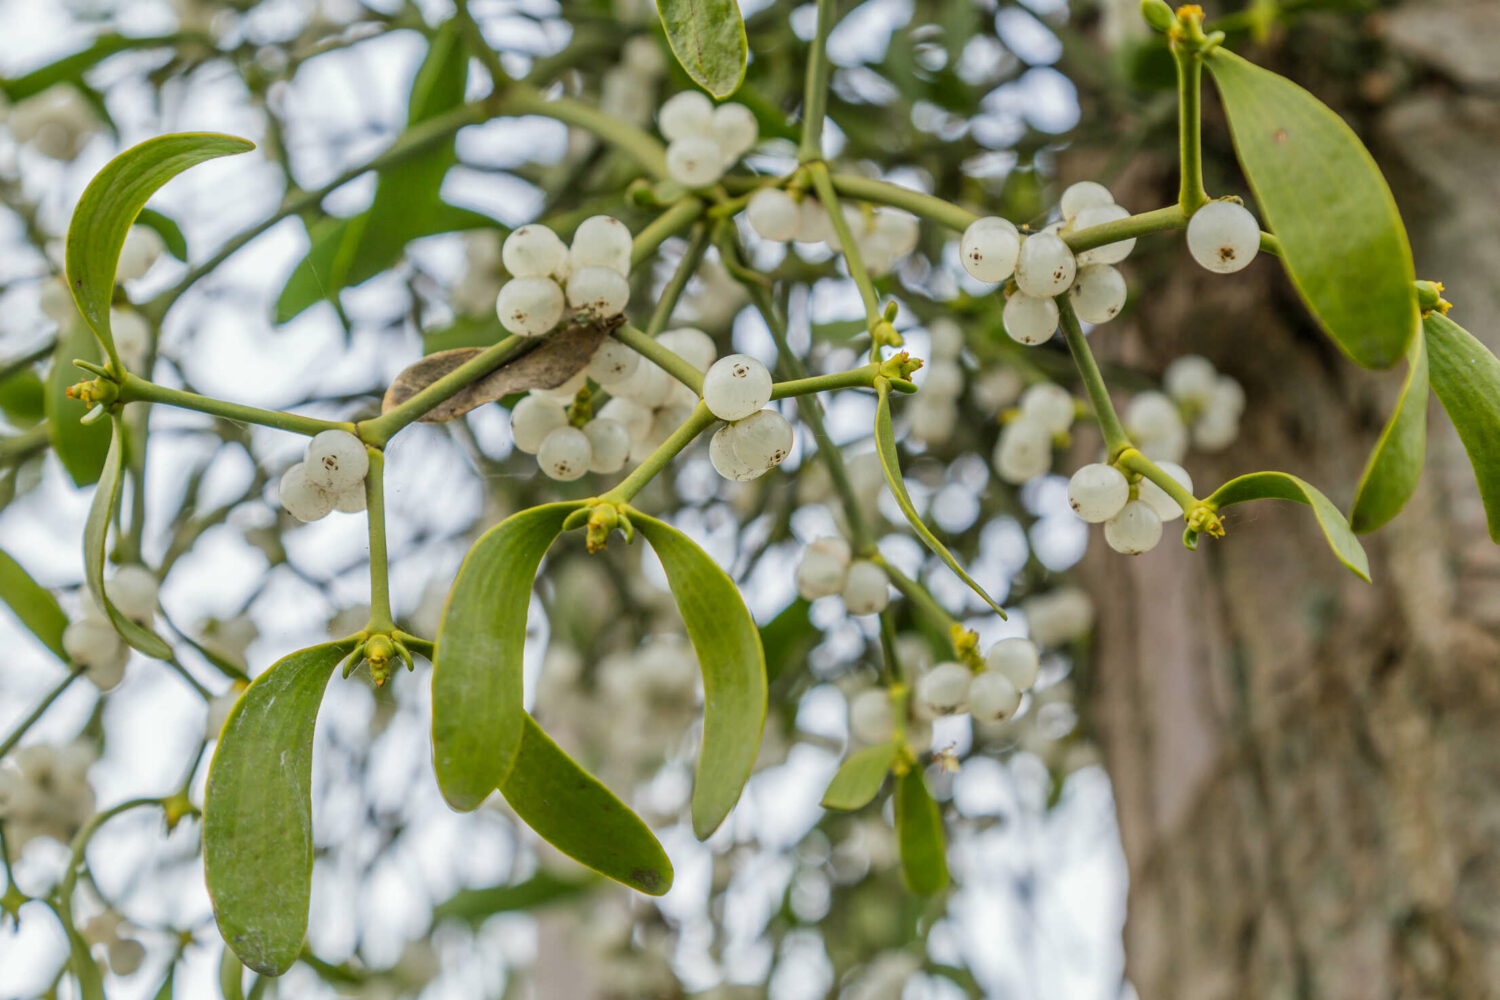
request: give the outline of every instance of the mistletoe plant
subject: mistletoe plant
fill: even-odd
[[[287,655],[248,684],[236,665],[213,660],[242,686],[221,730],[202,808],[206,876],[221,934],[247,966],[277,976],[302,955],[313,854],[309,776],[317,712],[333,673],[366,664],[377,686],[419,657],[432,661],[431,745],[438,787],[454,810],[474,810],[496,790],[541,837],[575,860],[642,893],[664,894],[673,880],[671,862],[646,823],[548,736],[522,705],[528,601],[547,553],[578,532],[589,553],[641,537],[659,559],[703,675],[702,744],[690,803],[693,832],[708,839],[730,814],[756,762],[769,698],[763,637],[732,579],[687,534],[636,505],[644,489],[707,431],[712,464],[726,479],[749,480],[773,470],[794,446],[795,429],[774,401],[795,400],[842,507],[845,534],[808,545],[796,577],[804,597],[840,596],[852,615],[877,615],[884,657],[881,685],[854,698],[850,753],[823,797],[828,809],[862,810],[879,796],[888,779],[906,884],[918,895],[940,892],[948,883],[940,810],[922,774],[932,754],[931,720],[966,710],[982,723],[1012,716],[1038,677],[1038,646],[1024,638],[982,649],[917,580],[907,577],[877,550],[869,517],[826,427],[819,395],[860,390],[875,399],[872,435],[885,480],[912,533],[1000,615],[1005,614],[923,520],[903,481],[896,398],[918,392],[898,309],[877,278],[914,250],[922,224],[959,234],[962,267],[1002,297],[1004,333],[1024,345],[1050,344],[1059,332],[1105,446],[1100,461],[1084,465],[1071,479],[1071,505],[1125,554],[1154,548],[1167,520],[1184,519],[1184,544],[1226,535],[1229,508],[1255,500],[1289,500],[1309,507],[1335,556],[1361,578],[1370,569],[1357,535],[1385,524],[1415,491],[1423,462],[1428,387],[1435,391],[1466,445],[1477,474],[1493,537],[1500,541],[1500,361],[1447,317],[1439,283],[1417,281],[1407,238],[1386,181],[1346,123],[1313,96],[1207,33],[1197,6],[1144,0],[1145,21],[1168,38],[1179,81],[1180,190],[1175,203],[1132,214],[1102,184],[1083,182],[1066,190],[1056,220],[1041,227],[1021,225],[842,167],[824,158],[832,0],[820,0],[797,127],[799,164],[785,176],[766,176],[742,161],[772,111],[713,101],[695,89],[671,97],[659,110],[664,142],[613,115],[568,97],[552,97],[508,75],[462,6],[436,33],[413,90],[410,123],[395,146],[364,168],[381,172],[371,209],[321,228],[277,304],[281,318],[381,270],[416,236],[467,228],[474,221],[436,199],[458,128],[506,115],[549,115],[632,158],[642,175],[625,194],[633,206],[657,213],[634,235],[616,217],[593,215],[575,226],[570,245],[549,227],[529,224],[508,234],[496,311],[508,335],[489,345],[434,352],[398,376],[377,415],[354,423],[234,404],[149,381],[121,334],[135,336],[116,281],[131,265],[132,225],[150,222],[149,197],[179,172],[252,143],[217,134],[165,134],[119,154],[90,184],[74,214],[65,246],[68,288],[102,355],[86,341],[65,341],[91,379],[65,389],[86,407],[53,420],[56,450],[80,483],[98,477],[82,544],[96,614],[70,626],[49,595],[9,561],[3,568],[6,601],[78,671],[105,676],[123,664],[121,640],[148,656],[175,664],[173,643],[152,629],[149,596],[104,572],[124,486],[147,436],[150,404],[184,408],[309,438],[303,461],[284,471],[279,502],[299,521],[362,511],[369,522],[370,620],[357,633]],[[1317,324],[1355,364],[1376,369],[1406,366],[1402,393],[1355,492],[1348,518],[1312,484],[1278,470],[1249,472],[1199,496],[1178,463],[1187,439],[1221,448],[1233,438],[1245,399],[1203,359],[1182,359],[1168,370],[1167,393],[1138,396],[1122,417],[1095,360],[1084,325],[1108,323],[1126,305],[1126,282],[1117,268],[1142,238],[1181,230],[1194,259],[1214,273],[1233,274],[1261,253],[1277,256]],[[474,544],[453,581],[436,636],[397,627],[389,598],[384,448],[415,423],[457,420],[480,405],[508,406],[515,443],[558,482],[623,475],[526,509],[496,524]],[[811,376],[789,342],[786,283],[753,267],[736,215],[764,241],[828,244],[840,257],[864,304],[862,364]],[[694,82],[713,99],[735,94],[745,73],[748,43],[732,0],[660,0],[670,48]],[[711,249],[746,294],[776,341],[775,370],[742,353],[719,358],[714,339],[693,330],[666,328]],[[1021,482],[1052,465],[1052,448],[1081,412],[1070,391],[1040,382],[1000,416],[1006,421],[994,462],[1004,478]],[[1207,69],[1222,102],[1257,212],[1205,190],[1200,139],[1202,72]],[[946,636],[950,656],[918,675],[898,642],[890,602],[891,587]],[[628,277],[656,261],[662,242],[686,233],[688,250],[650,308],[633,317]],[[943,386],[960,348],[935,344],[920,417],[941,427]],[[141,311],[154,323],[187,288],[276,220],[238,237]],[[468,58],[481,59],[494,84],[487,97],[463,102]],[[310,208],[347,178],[287,199],[276,219]],[[75,944],[74,971],[97,988],[88,952]],[[175,819],[193,810],[184,793],[158,803]],[[75,865],[95,821],[75,840]],[[55,901],[69,927],[66,886]],[[95,424],[110,429],[101,458]]]

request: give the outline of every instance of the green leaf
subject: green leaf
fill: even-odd
[[[1334,554],[1350,569],[1366,581],[1370,580],[1367,556],[1343,516],[1330,500],[1314,487],[1295,476],[1280,472],[1269,471],[1249,474],[1228,481],[1203,501],[1216,510],[1244,502],[1261,499],[1279,499],[1305,504],[1311,507]]]
[[[890,387],[887,381],[880,378],[878,386],[879,395],[875,427],[876,448],[886,480],[900,508],[920,540],[1003,619],[1007,617],[1004,611],[964,569],[920,517],[905,486],[900,467],[898,451],[893,429],[890,401]]]
[[[81,313],[112,359],[117,360],[109,324],[109,311],[113,296],[117,263],[125,237],[147,200],[165,183],[183,171],[207,160],[254,149],[254,144],[245,139],[211,133],[180,133],[160,136],[138,144],[115,157],[89,182],[76,206],[67,232],[65,257],[68,283]]]
[[[244,966],[231,948],[225,947],[222,952],[219,970],[220,994],[223,1000],[244,1000],[243,978]]]
[[[663,895],[673,882],[672,864],[649,827],[610,790],[560,748],[528,714],[516,761],[500,789],[512,809],[542,838],[563,853],[596,872],[648,894]]]
[[[46,389],[41,377],[32,368],[22,368],[0,382],[0,411],[8,422],[19,428],[30,428],[45,418],[46,404]]]
[[[124,439],[126,432],[122,419],[116,414],[111,421],[113,430],[108,450],[85,524],[83,538],[86,583],[96,604],[105,611],[117,631],[131,646],[152,657],[165,660],[173,657],[171,647],[153,631],[125,617],[106,596],[104,585],[104,571],[109,530],[119,503],[123,460]]]
[[[85,72],[109,56],[125,50],[141,48],[146,45],[165,48],[173,44],[169,39],[141,39],[110,33],[99,36],[88,48],[65,56],[16,78],[0,81],[0,91],[13,103],[42,92],[58,83],[70,81],[82,84]]]
[[[522,704],[522,666],[528,606],[540,561],[561,531],[564,519],[581,505],[577,503],[552,503],[519,512],[487,531],[469,551],[451,587],[437,639],[432,677],[432,738],[437,781],[446,800],[455,809],[472,810],[506,780],[521,746],[525,716]]]
[[[540,869],[527,880],[518,884],[461,890],[433,909],[433,922],[451,918],[463,920],[475,926],[497,913],[533,910],[552,903],[570,899],[604,883],[592,878],[563,878]]]
[[[853,754],[845,760],[826,790],[821,803],[825,808],[843,810],[861,809],[876,797],[900,750],[893,741],[865,748]]]
[[[153,209],[143,207],[136,219],[136,224],[153,230],[161,239],[165,250],[179,261],[186,262],[188,254],[186,239],[177,223],[169,217]]]
[[[822,633],[812,622],[810,616],[810,602],[799,596],[768,622],[760,627],[760,637],[767,667],[767,682],[773,683],[788,670],[805,662],[807,654],[821,638]]]
[[[945,855],[945,841],[940,809],[928,790],[920,769],[914,768],[899,778],[895,800],[895,822],[904,879],[909,889],[918,895],[929,895],[939,892],[948,885],[949,877]]]
[[[1360,533],[1376,530],[1395,517],[1414,493],[1420,480],[1425,456],[1427,410],[1429,397],[1428,360],[1423,337],[1414,337],[1408,351],[1408,372],[1394,411],[1379,438],[1362,475],[1351,512],[1350,523],[1353,530]]]
[[[19,621],[64,663],[70,661],[62,645],[62,635],[68,624],[68,618],[50,592],[35,581],[20,564],[7,553],[0,549],[0,600],[8,605]]]
[[[698,85],[720,100],[730,96],[744,79],[748,56],[748,46],[744,24],[737,0],[657,0],[658,11],[670,46],[679,64]]]
[[[85,425],[80,422],[90,409],[86,404],[66,396],[67,388],[87,377],[71,363],[75,359],[99,363],[104,359],[100,346],[86,328],[75,323],[60,331],[45,385],[44,406],[49,440],[59,460],[76,486],[82,487],[97,482],[109,446],[110,430],[105,421]]]
[[[69,966],[78,982],[80,1000],[106,1000],[103,988],[101,970],[92,955],[88,944],[73,925],[63,920],[62,914],[54,908],[54,912],[63,923],[68,940],[70,953]]]
[[[307,925],[313,855],[310,784],[313,740],[318,709],[335,668],[355,644],[350,639],[291,652],[255,679],[239,698],[225,722],[209,769],[203,811],[203,847],[207,885],[221,935],[247,967],[265,975],[281,975],[295,962],[302,948]]]
[[[665,523],[633,509],[628,513],[632,522],[650,544],[660,560],[700,664],[705,693],[705,713],[702,747],[695,777],[691,808],[694,831],[700,840],[711,836],[737,802],[757,756],[767,708],[766,665],[758,631],[733,580],[687,536]]]
[[[1286,270],[1310,311],[1340,348],[1359,364],[1369,367],[1390,367],[1404,355],[1419,323],[1411,250],[1395,201],[1373,158],[1342,118],[1303,88],[1220,47],[1204,59],[1220,92],[1240,161],[1270,231],[1279,238]]]
[[[1459,434],[1475,472],[1479,491],[1485,507],[1491,539],[1500,544],[1500,360],[1466,330],[1440,314],[1430,313],[1423,321],[1432,388]]]
[[[158,990],[154,995],[153,1000],[172,1000],[174,993],[175,972],[177,967],[175,961],[168,968],[165,976]]]

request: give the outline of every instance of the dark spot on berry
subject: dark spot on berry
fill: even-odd
[[[1236,258],[1236,254],[1233,248],[1227,245],[1219,248],[1218,255],[1221,261],[1231,261]]]

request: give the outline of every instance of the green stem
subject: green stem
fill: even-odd
[[[1107,450],[1112,459],[1131,446],[1131,442],[1121,423],[1110,398],[1100,370],[1084,335],[1067,293],[1056,296],[1064,338],[1079,372],[1096,418],[1104,435]]]
[[[877,552],[869,558],[885,571],[894,586],[910,601],[942,628],[946,636],[958,622],[937,603],[930,593],[916,581],[906,575]]]
[[[686,287],[702,260],[713,232],[708,225],[700,223],[695,229],[691,241],[680,262],[661,294],[646,327],[645,334],[648,338],[653,338],[664,330]]]
[[[855,199],[899,208],[954,230],[961,232],[978,219],[979,215],[937,197],[879,180],[844,174],[835,174],[830,177],[835,190]]]
[[[1061,235],[1074,254],[1122,240],[1183,228],[1187,222],[1187,215],[1179,204],[1166,207],[1068,233]]]
[[[778,382],[773,385],[771,396],[773,400],[847,388],[872,388],[876,377],[880,374],[880,365],[872,363],[861,367],[845,371],[817,376],[803,377]]]
[[[1180,181],[1179,206],[1185,216],[1189,216],[1209,200],[1203,184],[1201,137],[1201,77],[1202,65],[1201,52],[1174,39],[1172,49],[1177,68],[1178,89]]]
[[[499,90],[511,81],[509,74],[505,71],[497,53],[486,40],[480,27],[471,14],[468,0],[456,0],[455,16],[468,48],[479,61],[491,78],[493,90]]]
[[[815,33],[811,43],[805,78],[802,127],[798,153],[800,162],[807,163],[822,160],[821,136],[827,109],[829,74],[831,69],[826,52],[827,39],[833,28],[835,19],[834,0],[818,0],[818,14]]]
[[[370,558],[370,617],[367,631],[374,633],[388,633],[396,630],[391,611],[389,589],[389,577],[383,484],[383,452],[377,447],[367,447],[369,467],[365,480]]]
[[[331,429],[354,431],[354,424],[347,422],[330,421],[298,414],[263,409],[219,400],[193,393],[169,388],[145,380],[127,372],[119,383],[119,401],[123,403],[136,402],[158,403],[208,414],[229,420],[259,425],[309,436]]]
[[[513,82],[504,89],[504,113],[511,115],[534,114],[552,118],[590,131],[633,158],[650,174],[662,180],[668,177],[664,146],[643,130],[621,119],[613,117],[588,104],[566,97],[548,99],[539,91],[527,84]]]
[[[1142,476],[1159,487],[1187,513],[1191,513],[1201,502],[1188,490],[1137,449],[1129,447],[1115,459],[1115,464],[1119,467]]]
[[[85,850],[94,833],[106,823],[124,812],[146,806],[163,806],[163,799],[143,797],[124,801],[91,817],[80,829],[72,840],[70,860],[66,871],[56,890],[58,905],[68,923],[72,922],[71,899],[84,858]]]
[[[396,433],[502,364],[516,353],[517,349],[534,339],[513,334],[498,342],[381,415],[356,425],[356,432],[363,441],[378,448],[383,447]]]
[[[878,294],[866,269],[856,242],[842,211],[826,165],[820,161],[809,165],[809,173],[820,200],[829,217],[840,243],[840,251],[844,257],[851,277],[859,289],[865,308],[867,321],[872,329],[881,319]]]
[[[79,667],[74,669],[60,682],[49,691],[37,705],[0,744],[0,759],[11,751],[25,734],[42,716],[47,710],[83,672],[83,668]]]
[[[704,375],[679,355],[635,327],[625,324],[615,330],[614,337],[660,367],[699,396],[702,392]]]
[[[698,198],[689,196],[677,201],[638,233],[632,243],[631,264],[634,269],[653,255],[661,243],[701,216],[706,204]]]
[[[0,464],[10,464],[46,447],[49,441],[48,425],[44,420],[33,427],[14,435],[0,436]]]
[[[599,498],[605,503],[626,504],[659,473],[704,430],[714,423],[715,419],[701,400],[692,413],[677,430],[622,482]]]

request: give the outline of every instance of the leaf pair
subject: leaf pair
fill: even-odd
[[[940,808],[928,790],[920,768],[912,767],[896,776],[895,801],[895,825],[905,881],[911,891],[920,895],[934,894],[947,886],[949,879],[945,856],[946,847]],[[873,800],[900,758],[900,748],[895,742],[888,742],[865,748],[849,756],[841,766],[825,793],[821,804],[826,808],[848,811],[862,808]]]

